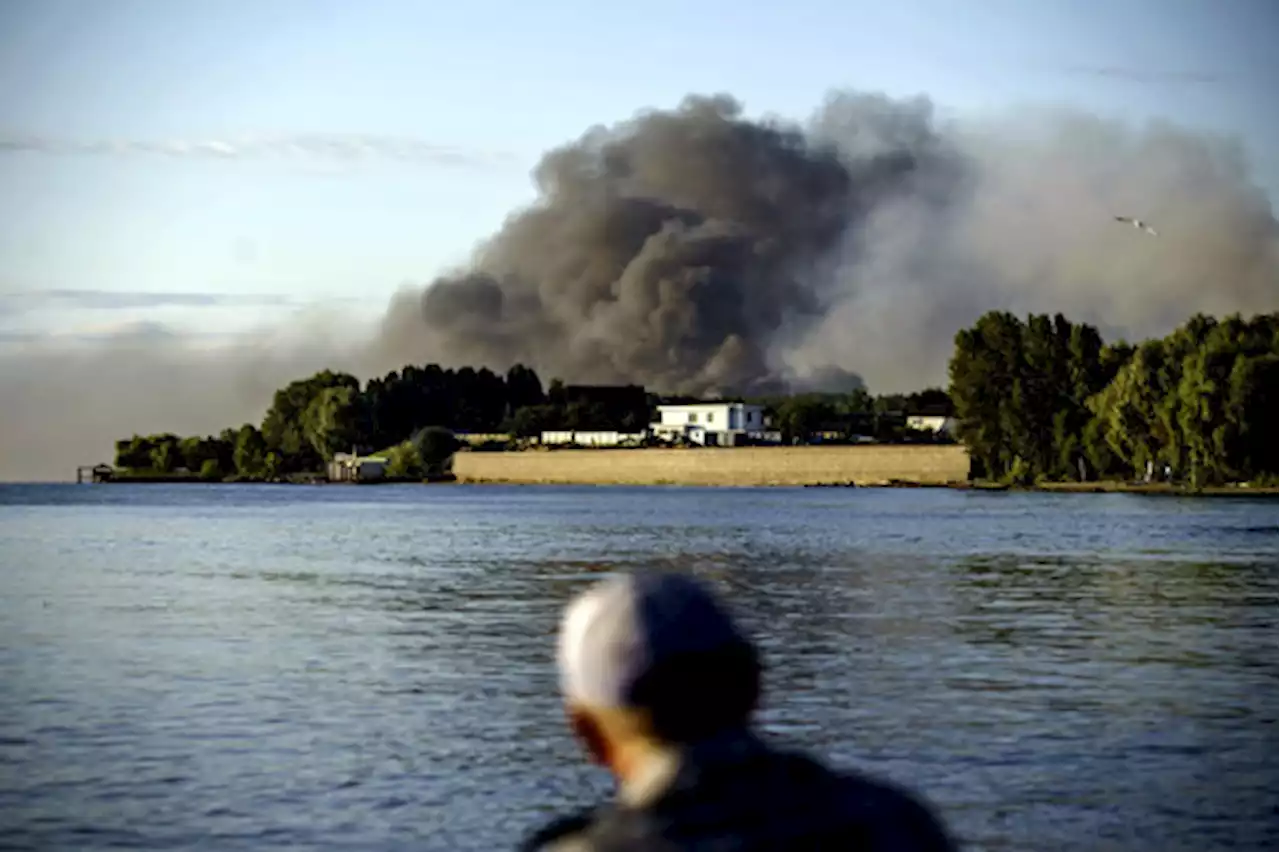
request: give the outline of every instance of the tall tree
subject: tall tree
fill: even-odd
[[[1277,408],[1277,389],[1280,375],[1276,353],[1266,353],[1238,360],[1232,370],[1227,403],[1230,419],[1237,427],[1228,462],[1232,470],[1237,471],[1241,478],[1251,479],[1277,470],[1278,433]]]
[[[352,375],[325,370],[309,378],[292,382],[275,394],[272,405],[264,418],[261,431],[269,449],[277,454],[278,464],[284,472],[319,469],[320,459],[308,435],[306,413],[313,400],[322,392],[330,388],[346,387],[359,391],[359,381]]]
[[[1026,481],[1038,478],[1061,479],[1108,472],[1115,462],[1099,427],[1090,427],[1093,416],[1087,400],[1107,386],[1119,364],[1105,348],[1095,327],[1074,324],[1061,315],[1029,315],[1025,324],[1009,313],[991,312],[957,335],[956,348],[950,366],[951,380],[950,395],[960,422],[960,438],[969,446],[978,474],[998,478],[1014,478]]]
[[[959,422],[959,437],[968,446],[978,474],[1001,478],[1012,469],[1022,428],[1019,406],[1022,394],[1020,375],[1022,325],[1015,316],[1007,312],[989,312],[978,320],[972,328],[961,330],[956,336],[955,351],[949,365],[950,392]]]
[[[313,398],[303,415],[305,435],[317,455],[327,461],[338,452],[356,449],[368,436],[368,420],[365,401],[357,390],[347,386],[327,387]]]
[[[251,424],[244,424],[236,433],[233,455],[233,465],[237,475],[251,479],[256,479],[265,476],[267,447],[261,432]]]
[[[545,400],[541,381],[534,370],[522,364],[516,364],[508,370],[505,378],[506,402],[508,409],[512,413],[521,408],[543,404]]]

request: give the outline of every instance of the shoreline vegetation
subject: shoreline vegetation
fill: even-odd
[[[314,484],[347,477],[333,474],[344,465],[371,463],[380,482],[854,487],[947,487],[967,490],[1239,496],[1277,494],[1277,313],[1218,319],[1197,314],[1166,337],[1136,344],[1103,342],[1097,328],[1055,315],[1016,316],[993,310],[956,335],[947,388],[874,397],[854,379],[846,390],[788,394],[763,392],[717,398],[762,406],[767,418],[764,431],[736,436],[735,447],[707,447],[661,440],[649,430],[658,406],[695,400],[653,394],[638,386],[573,386],[554,379],[545,390],[536,372],[518,363],[503,376],[486,369],[409,366],[363,384],[355,376],[326,370],[277,390],[261,424],[223,430],[218,436],[137,435],[116,443],[115,465],[80,469],[94,482],[135,483],[252,482]],[[629,446],[563,448],[547,445],[550,434],[606,432],[627,437]],[[926,420],[947,428],[919,426]]]
[[[1051,494],[1120,494],[1158,496],[1196,496],[1200,498],[1280,498],[1280,485],[1230,485],[1193,487],[1172,482],[1149,482],[1113,480],[1090,482],[1041,482],[1031,485],[1018,485],[988,480],[905,480],[901,478],[871,478],[859,481],[854,478],[829,477],[803,481],[680,481],[656,476],[639,482],[618,477],[571,480],[567,478],[547,478],[538,481],[522,478],[445,475],[431,478],[401,477],[365,482],[332,482],[318,475],[291,477],[272,482],[228,479],[212,482],[188,473],[161,475],[126,472],[105,482],[117,485],[162,484],[202,485],[247,484],[259,485],[362,486],[434,484],[478,487],[515,485],[526,487],[566,485],[612,487],[642,486],[647,487],[804,487],[808,489],[939,489],[985,493]],[[587,453],[597,453],[601,450],[581,450]],[[915,448],[901,448],[908,452]]]

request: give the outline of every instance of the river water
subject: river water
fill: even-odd
[[[937,490],[196,486],[0,486],[0,847],[27,849],[503,849],[557,809],[608,793],[604,777],[585,765],[561,723],[552,661],[558,608],[585,583],[622,565],[690,569],[719,587],[763,645],[769,667],[764,725],[775,737],[920,790],[970,849],[1267,849],[1277,845],[1277,502],[1107,495],[982,494]]]

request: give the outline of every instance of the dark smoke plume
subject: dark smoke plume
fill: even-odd
[[[588,382],[634,381],[669,392],[696,393],[750,390],[776,375],[772,347],[793,328],[804,328],[820,317],[823,306],[813,281],[814,263],[830,253],[861,214],[904,183],[916,166],[910,151],[886,150],[850,169],[832,146],[816,144],[793,126],[747,121],[732,98],[689,98],[675,111],[649,113],[613,128],[594,128],[577,142],[548,154],[537,169],[538,203],[514,216],[477,254],[473,270],[438,280],[390,322],[396,342],[421,358],[491,364],[534,363],[544,372]]]
[[[832,96],[807,127],[746,119],[729,97],[691,98],[674,111],[651,112],[610,128],[595,128],[574,143],[548,154],[536,171],[539,198],[478,249],[472,267],[398,299],[387,317],[382,344],[407,359],[506,366],[519,360],[574,381],[635,381],[665,392],[715,393],[830,384],[833,369],[847,377],[846,388],[865,375],[876,390],[903,390],[942,379],[954,331],[988,309],[1060,311],[1128,335],[1163,333],[1193,312],[1276,309],[1276,219],[1265,196],[1250,180],[1241,154],[1231,143],[1159,125],[1137,130],[1073,112],[1046,112],[983,125],[939,122],[929,101],[843,93]],[[1162,241],[1143,242],[1113,223],[1116,210],[1134,210],[1161,226]]]
[[[737,392],[780,387],[850,389],[862,379],[876,393],[944,383],[955,332],[989,309],[1060,312],[1098,325],[1110,339],[1164,334],[1193,314],[1277,310],[1277,220],[1233,141],[1156,123],[1140,127],[1065,110],[1022,111],[998,119],[942,121],[928,101],[839,92],[804,125],[747,119],[729,97],[691,98],[675,110],[645,113],[615,126],[597,128],[545,157],[534,174],[540,196],[477,249],[469,267],[397,298],[370,337],[352,338],[345,323],[283,327],[285,342],[256,331],[232,345],[138,336],[63,351],[51,343],[0,345],[0,478],[67,477],[74,464],[109,458],[112,439],[142,431],[210,432],[262,415],[276,386],[328,366],[368,377],[412,362],[509,368],[517,360],[573,382],[635,381],[669,393]],[[1139,217],[1160,232],[1154,238],[1113,221],[1116,214]]]

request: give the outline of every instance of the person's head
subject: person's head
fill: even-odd
[[[759,698],[761,669],[755,647],[706,588],[688,576],[669,573],[627,574],[598,584],[575,599],[566,609],[560,631],[558,658],[563,694],[571,724],[593,758],[625,777],[631,756],[648,749],[694,742],[747,724]]]

